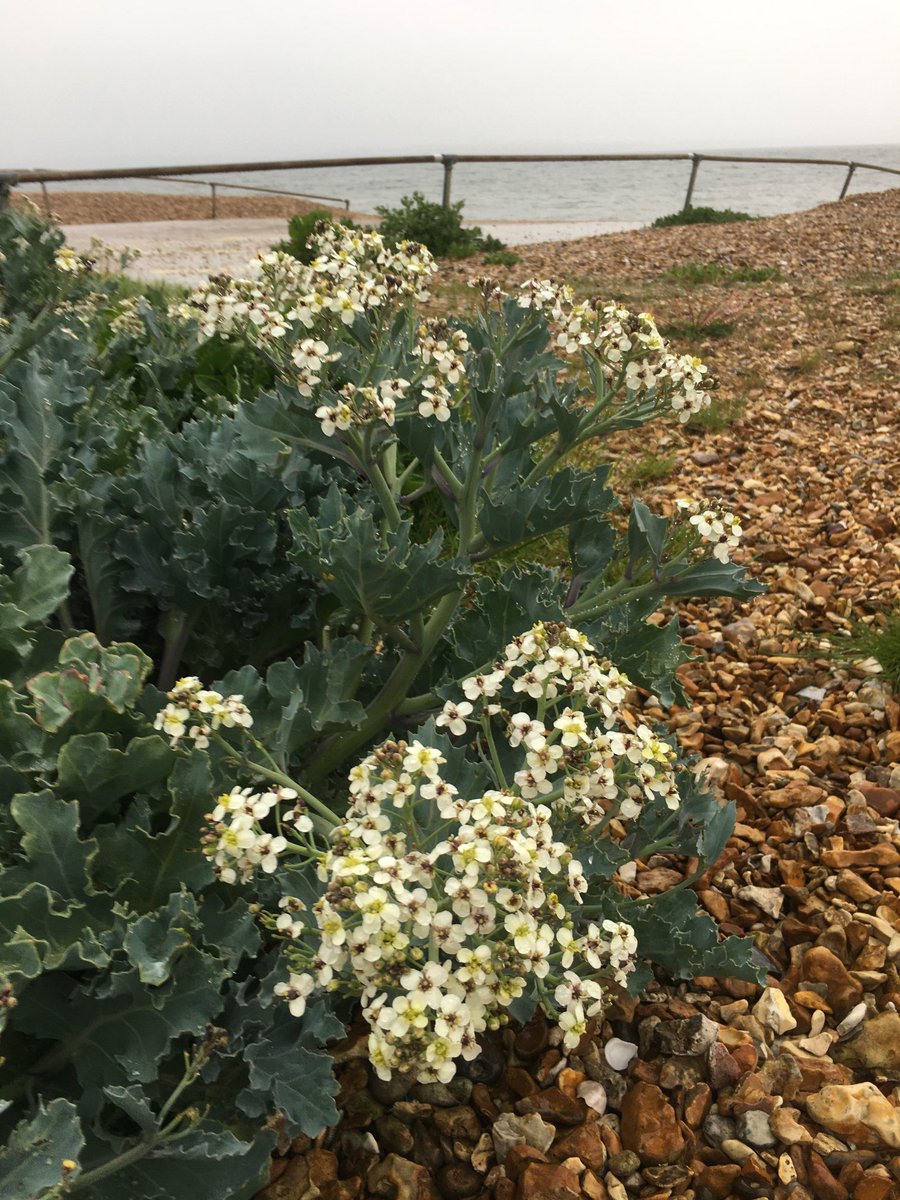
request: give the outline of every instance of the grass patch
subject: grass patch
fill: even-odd
[[[165,308],[170,304],[187,299],[193,290],[190,286],[163,280],[154,280],[138,279],[123,275],[114,276],[115,284],[115,295],[117,299],[144,298],[157,307]]]
[[[692,206],[684,210],[657,218],[651,225],[656,228],[675,226],[699,224],[714,224],[733,223],[757,219],[750,214],[744,212],[729,209],[719,210],[711,207],[703,206],[696,207]]]
[[[803,375],[810,375],[815,373],[822,364],[823,356],[820,351],[811,351],[803,353],[799,356],[794,366],[794,370]]]
[[[851,637],[839,647],[841,657],[854,661],[870,658],[876,659],[883,669],[884,675],[894,688],[900,688],[900,606],[893,611],[877,614],[872,624],[856,623]]]
[[[719,432],[737,423],[743,417],[747,404],[746,397],[718,400],[714,392],[711,406],[692,415],[682,427],[690,432],[702,433]]]
[[[629,491],[639,490],[648,484],[669,476],[677,463],[677,454],[673,452],[660,454],[648,452],[633,460],[617,463],[615,469],[616,484]]]
[[[735,322],[721,319],[701,320],[676,321],[675,323],[660,326],[660,332],[665,338],[687,339],[693,341],[697,341],[710,338],[717,339],[729,336],[735,330]]]
[[[687,263],[672,267],[664,277],[678,283],[694,286],[708,284],[762,283],[770,281],[781,281],[783,277],[777,267],[749,267],[731,268],[715,263]]]

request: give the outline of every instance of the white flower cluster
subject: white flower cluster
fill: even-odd
[[[405,379],[388,379],[382,381],[377,387],[368,385],[359,387],[347,383],[339,393],[341,399],[334,405],[320,405],[315,416],[320,420],[323,433],[330,438],[338,430],[343,431],[355,426],[363,426],[379,421],[390,427],[394,426],[398,400],[402,400],[410,384]]]
[[[470,348],[466,332],[460,329],[452,329],[444,320],[437,319],[424,322],[419,328],[417,342],[413,349],[413,354],[420,359],[425,366],[433,369],[418,382],[419,394],[418,413],[426,418],[433,416],[440,422],[446,422],[449,418],[455,390],[465,377],[465,366],[463,356]]]
[[[54,259],[56,268],[62,272],[73,275],[79,275],[89,270],[89,262],[71,248],[63,245],[56,253]]]
[[[441,751],[417,741],[388,741],[355,767],[349,777],[350,809],[318,866],[325,893],[313,907],[318,942],[309,944],[299,901],[287,897],[271,927],[290,939],[290,978],[275,989],[296,1016],[304,1012],[308,997],[318,988],[335,989],[343,981],[359,992],[370,1029],[369,1056],[380,1077],[413,1068],[423,1080],[450,1080],[459,1060],[476,1056],[478,1035],[505,1022],[508,1008],[534,980],[547,1010],[559,1018],[566,1050],[575,1048],[605,1004],[605,982],[625,983],[639,950],[633,928],[617,920],[584,921],[578,912],[588,884],[574,848],[614,818],[636,817],[647,798],[662,798],[671,809],[679,806],[673,771],[674,751],[645,726],[628,727],[622,707],[630,684],[578,631],[560,624],[540,623],[510,643],[494,669],[464,681],[465,698],[447,702],[436,723],[455,735],[488,733],[493,718],[503,720],[510,748],[520,752],[523,764],[508,784],[496,759],[497,788],[463,795],[447,775]],[[538,713],[508,710],[510,697]]]
[[[561,321],[566,307],[573,303],[574,293],[569,285],[550,280],[529,279],[520,285],[517,303],[519,307],[541,312],[554,321]]]
[[[395,250],[388,249],[379,233],[326,224],[318,228],[311,242],[316,253],[310,265],[275,250],[251,261],[250,266],[259,276],[249,281],[221,276],[195,290],[188,306],[178,305],[172,311],[178,315],[199,317],[201,337],[217,335],[227,338],[240,331],[267,345],[275,344],[300,328],[326,330],[336,322],[351,325],[357,315],[403,298],[427,299],[424,283],[437,269],[428,249],[416,243],[404,242]],[[315,337],[325,347],[314,351],[320,363],[328,360],[328,345]],[[300,364],[302,374],[309,364]]]
[[[138,297],[127,297],[117,303],[117,313],[109,322],[109,331],[119,337],[141,338],[145,332],[145,326],[140,314],[140,303]]]
[[[565,843],[554,839],[551,810],[509,790],[495,790],[467,799],[440,773],[446,759],[433,747],[389,741],[353,769],[350,778],[351,806],[318,870],[326,891],[313,910],[320,940],[306,971],[295,969],[277,991],[299,1016],[315,987],[334,987],[338,973],[349,973],[361,993],[364,1013],[370,1025],[369,1057],[381,1077],[413,1067],[423,1080],[450,1080],[459,1060],[477,1056],[477,1035],[503,1022],[507,1006],[523,993],[529,978],[560,981],[554,994],[570,1049],[583,1037],[587,1020],[603,1006],[604,990],[597,976],[625,979],[637,947],[630,927],[605,921],[605,933],[592,924],[578,937],[563,898],[576,908],[587,886],[581,866]],[[302,931],[302,923],[284,912],[274,924],[291,935],[290,925]],[[299,968],[302,950],[292,947]],[[443,824],[429,837],[438,817]]]
[[[266,792],[256,793],[249,788],[235,788],[219,797],[216,807],[207,816],[207,826],[201,838],[204,854],[212,860],[215,873],[221,881],[230,884],[247,882],[257,867],[270,874],[274,872],[278,864],[278,856],[288,847],[288,840],[281,834],[275,835],[262,829],[260,823],[279,805],[296,800],[298,794],[292,788],[278,787]],[[314,826],[302,806],[296,806],[291,812],[279,813],[279,825],[290,824],[301,833],[309,832]]]
[[[563,625],[539,623],[505,647],[505,656],[492,671],[463,681],[464,702],[448,702],[435,722],[456,735],[464,734],[467,721],[481,718],[472,709],[478,703],[486,717],[505,714],[507,740],[511,748],[524,747],[526,761],[513,779],[522,796],[529,799],[549,797],[565,806],[590,830],[606,824],[613,817],[636,819],[646,801],[660,797],[672,811],[680,804],[674,771],[675,751],[646,725],[629,722],[621,708],[631,682],[608,661],[599,659],[584,633]],[[508,708],[529,699],[538,703],[538,716]]]
[[[703,390],[707,369],[697,357],[671,354],[650,313],[635,314],[615,303],[602,304],[589,300],[573,304],[571,289],[548,280],[530,280],[519,286],[518,306],[545,312],[556,326],[555,345],[567,355],[587,351],[597,358],[610,378],[622,377],[629,392],[652,393],[665,401],[682,422],[710,405],[710,396]]]
[[[253,719],[240,694],[234,694],[226,697],[217,691],[204,688],[197,677],[189,676],[178,680],[172,690],[167,693],[169,703],[157,714],[153,727],[169,737],[174,747],[187,735],[200,750],[208,747],[211,732],[220,728],[251,728]]]
[[[719,562],[726,563],[730,561],[731,552],[739,546],[743,530],[739,519],[735,514],[720,507],[705,507],[698,501],[680,500],[676,502],[680,511],[689,514],[689,522],[704,541],[713,545],[713,555]]]

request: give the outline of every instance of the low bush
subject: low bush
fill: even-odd
[[[318,226],[323,223],[327,226],[335,222],[335,216],[330,211],[314,209],[306,213],[295,215],[288,220],[288,238],[272,247],[274,251],[290,255],[301,263],[308,264],[312,261],[315,234]],[[358,229],[357,225],[347,217],[342,217],[341,223],[344,228]]]
[[[471,319],[427,320],[417,308],[436,266],[425,249],[331,226],[316,231],[313,263],[264,254],[253,280],[216,279],[164,313],[143,300],[128,315],[137,371],[155,376],[183,337],[262,364],[272,381],[260,386],[249,366],[235,372],[233,399],[195,389],[190,404],[171,411],[104,364],[117,320],[107,294],[93,298],[87,266],[35,233],[31,316],[12,319],[0,392],[5,434],[0,451],[0,712],[4,734],[0,770],[0,1016],[7,1081],[0,1092],[0,1192],[48,1199],[205,1195],[244,1200],[262,1183],[276,1132],[314,1135],[337,1117],[328,1045],[362,1009],[374,1070],[446,1081],[478,1055],[478,1035],[544,1006],[573,1046],[621,985],[638,992],[657,974],[759,977],[749,940],[721,937],[689,887],[725,848],[735,808],[704,792],[668,735],[645,720],[642,698],[672,703],[684,652],[677,620],[650,621],[667,597],[752,594],[759,590],[730,559],[742,532],[736,517],[701,499],[659,516],[635,500],[623,521],[604,468],[573,467],[572,454],[613,434],[676,413],[683,421],[709,406],[702,363],[669,350],[650,318],[611,304],[577,303],[567,287],[532,281],[507,297],[488,279],[477,280]],[[680,885],[648,898],[634,889],[634,863],[657,853],[692,862]],[[527,549],[549,535],[566,539],[568,561],[533,562]],[[84,289],[76,304],[63,299],[71,276]],[[17,237],[0,216],[0,250]]]
[[[503,266],[508,268],[517,265],[521,260],[519,255],[512,251],[504,249],[492,250],[483,255],[482,262],[486,265],[496,265]]]
[[[719,210],[706,206],[692,207],[655,219],[651,226],[656,228],[682,225],[732,223],[756,219],[746,212],[727,209]]]
[[[436,202],[428,201],[421,192],[414,192],[412,196],[404,196],[397,208],[381,206],[376,209],[382,218],[378,231],[389,245],[396,246],[405,241],[416,242],[426,246],[433,255],[460,258],[470,257],[482,251],[495,252],[506,250],[504,243],[495,237],[483,235],[479,226],[467,227],[462,224],[463,200],[447,208]]]

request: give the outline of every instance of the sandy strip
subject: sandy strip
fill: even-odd
[[[286,237],[286,224],[283,217],[175,220],[122,223],[64,225],[67,242],[79,252],[90,252],[92,239],[98,239],[116,252],[129,248],[140,250],[140,257],[128,266],[127,273],[139,278],[189,284],[197,283],[213,274],[246,275],[248,262],[259,252]],[[511,222],[481,223],[482,232],[499,237],[510,245],[556,242],[639,228],[640,224],[596,221],[579,222]]]

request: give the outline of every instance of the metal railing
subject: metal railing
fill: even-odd
[[[842,159],[686,153],[583,154],[445,154],[398,156],[375,156],[254,163],[211,164],[168,167],[124,168],[84,170],[34,170],[0,171],[0,209],[8,205],[11,189],[20,184],[41,184],[46,199],[46,183],[99,180],[156,178],[167,181],[211,187],[212,217],[216,215],[216,188],[227,188],[292,196],[296,198],[339,201],[349,210],[350,199],[294,192],[251,185],[173,178],[177,176],[334,168],[357,166],[439,164],[443,167],[442,204],[450,207],[453,168],[458,163],[603,162],[658,161],[684,161],[692,163],[683,209],[691,206],[700,164],[706,162],[840,166],[848,169],[838,199],[844,199],[856,170],[871,170],[900,176],[900,168]]]

